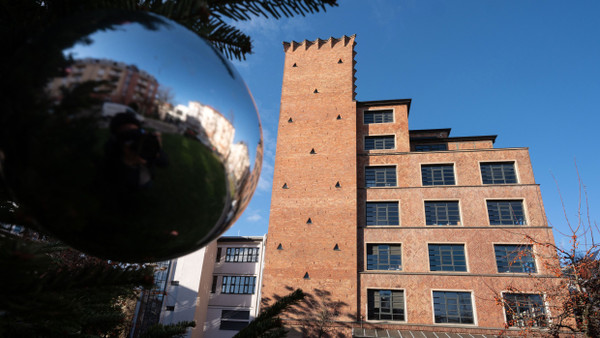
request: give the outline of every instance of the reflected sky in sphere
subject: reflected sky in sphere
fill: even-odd
[[[236,126],[252,126],[252,128],[235,128],[234,143],[245,141],[252,148],[260,142],[259,118],[256,107],[249,90],[231,63],[208,43],[189,30],[165,18],[161,18],[164,23],[158,25],[158,30],[150,30],[135,22],[127,22],[117,26],[113,30],[99,31],[89,36],[91,44],[78,43],[72,47],[63,51],[64,55],[79,59],[87,58],[106,59],[135,66],[155,77],[159,84],[159,88],[170,88],[175,97],[172,101],[174,106],[179,104],[187,106],[190,101],[196,101],[214,108]],[[203,57],[207,50],[219,53],[219,57]],[[256,153],[250,152],[250,163],[254,166]]]

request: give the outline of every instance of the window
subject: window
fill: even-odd
[[[490,224],[493,225],[526,225],[523,207],[523,202],[520,200],[508,200],[506,201],[487,201],[487,206]]]
[[[364,114],[364,124],[390,123],[393,122],[393,111],[391,110],[381,110],[377,111],[365,111]]]
[[[471,324],[474,324],[474,319],[473,310],[470,292],[460,292],[438,291],[433,291],[433,298],[435,323]]]
[[[414,146],[414,151],[418,152],[439,151],[444,151],[448,150],[447,146],[448,145],[444,143],[442,144],[418,144]]]
[[[222,310],[220,327],[219,330],[233,330],[238,331],[244,328],[248,325],[250,316],[250,311],[238,310]]]
[[[377,187],[396,186],[396,167],[392,166],[378,166],[376,167],[366,167],[365,171],[365,175],[366,187]]]
[[[258,248],[245,248],[227,248],[226,255],[226,262],[258,262]]]
[[[254,294],[255,290],[256,276],[222,276],[222,288],[221,293],[226,294]]]
[[[404,292],[401,290],[367,290],[368,298],[368,320],[384,320],[403,321],[405,320],[404,309]]]
[[[381,225],[399,225],[399,211],[398,202],[366,202],[366,226]]]
[[[218,276],[213,276],[213,278],[211,288],[211,293],[215,293],[216,291],[218,280]]]
[[[421,169],[422,177],[422,183],[424,186],[437,185],[454,185],[455,183],[453,165],[450,164],[446,165],[422,165]]]
[[[367,270],[402,270],[401,253],[401,244],[367,244]]]
[[[501,162],[499,163],[482,163],[480,164],[482,179],[483,184],[506,184],[517,183],[517,179],[513,162]]]
[[[463,244],[429,244],[430,271],[467,271],[465,253]]]
[[[532,252],[532,245],[494,245],[497,265],[499,273],[535,273],[537,272],[534,258]]]
[[[175,307],[174,305],[172,306],[166,306],[165,310],[168,311],[175,311]]]
[[[217,248],[216,261],[217,263],[220,262],[222,253],[222,248]]]
[[[425,201],[425,207],[426,225],[457,225],[460,223],[460,219],[458,203],[457,201]]]
[[[509,326],[526,326],[543,327],[547,326],[547,320],[542,296],[538,294],[520,294],[508,293],[503,296],[505,303],[505,311],[507,322]]]
[[[367,150],[395,149],[395,139],[393,135],[388,135],[384,136],[365,136],[365,144],[364,149]]]

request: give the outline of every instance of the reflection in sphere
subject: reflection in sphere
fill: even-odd
[[[38,117],[43,120],[30,144],[28,170],[14,180],[20,205],[44,228],[60,239],[84,252],[113,260],[135,262],[164,260],[197,250],[225,231],[239,216],[247,204],[257,184],[262,162],[262,138],[259,118],[252,98],[243,80],[228,61],[213,47],[179,24],[153,14],[121,12],[98,12],[92,18],[76,18],[52,32],[48,53],[57,71],[49,80],[44,92],[50,108]]]

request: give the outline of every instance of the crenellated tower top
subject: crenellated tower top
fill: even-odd
[[[354,50],[356,35],[347,36],[345,35],[340,38],[331,37],[327,39],[305,40],[298,42],[292,40],[291,42],[283,42],[284,51],[286,54],[286,59],[291,61],[297,59],[293,56],[297,55],[299,60],[303,62],[307,59],[305,53],[312,53],[318,51],[320,55],[319,60],[326,60],[340,56],[333,61],[337,63],[346,63],[351,67],[352,79],[351,77],[352,89],[352,100],[355,100],[356,94],[356,62],[355,57],[356,53]],[[288,65],[286,61],[286,67],[300,67],[301,65],[294,62]],[[313,62],[310,67],[314,71],[320,65]],[[331,65],[327,65],[326,71],[332,70]],[[344,72],[349,68],[345,68]],[[327,56],[323,55],[324,52]]]

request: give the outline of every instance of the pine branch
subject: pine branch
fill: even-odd
[[[262,16],[266,18],[271,17],[277,19],[299,15],[305,16],[307,14],[317,13],[321,11],[326,11],[326,6],[337,7],[337,0],[231,0],[227,1],[213,0],[209,2],[209,10],[216,16],[222,16],[237,21],[244,21],[249,20],[253,17]]]
[[[281,318],[276,317],[289,307],[304,299],[305,295],[301,289],[297,289],[289,295],[283,297],[272,305],[264,309],[250,324],[235,335],[234,338],[245,338],[260,337],[264,334],[269,337],[271,336],[268,331],[272,329],[282,328]],[[277,332],[281,332],[281,330],[274,330]]]

